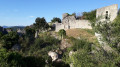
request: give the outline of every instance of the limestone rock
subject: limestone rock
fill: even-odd
[[[48,54],[52,59],[52,61],[54,61],[58,59],[58,54],[56,52],[50,51],[49,50]]]

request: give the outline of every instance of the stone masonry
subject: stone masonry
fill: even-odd
[[[55,31],[57,32],[61,29],[67,30],[68,29],[80,28],[85,29],[92,29],[92,28],[89,21],[87,20],[77,20],[75,16],[73,15],[74,16],[70,16],[66,13],[64,14],[63,15],[62,23],[58,23],[54,24],[56,25],[56,27]]]
[[[118,11],[118,6],[119,5],[116,4],[112,5],[105,7],[97,9],[96,16],[97,19],[99,16],[101,21],[105,21],[106,19],[110,19],[108,20],[112,21],[117,17]]]
[[[55,26],[56,27],[55,30],[57,33],[60,29],[64,29],[64,30],[77,28],[86,29],[92,29],[90,22],[87,20],[77,20],[75,16],[74,15],[70,16],[66,13],[64,14],[63,15],[62,23],[56,23]],[[102,17],[101,20],[102,21],[107,20],[105,19],[110,19],[108,20],[113,21],[117,16],[118,10],[118,6],[119,5],[115,4],[113,5],[112,5],[105,7],[97,9],[96,14],[96,18],[101,17]]]

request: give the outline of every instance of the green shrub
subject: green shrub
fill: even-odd
[[[25,57],[20,54],[16,52],[7,52],[7,50],[5,49],[0,49],[0,67],[44,67],[45,65],[45,61],[42,57],[38,56],[40,57],[28,56]]]
[[[61,29],[61,31],[60,29],[58,33],[62,40],[66,35],[66,31],[63,29]]]
[[[41,36],[41,37],[36,39],[34,44],[29,47],[31,48],[27,51],[25,51],[29,54],[27,55],[36,56],[41,56],[46,59],[48,59],[48,52],[52,50],[55,50],[59,48],[59,43],[61,42],[57,39],[48,35],[44,35],[46,36]]]
[[[19,37],[17,33],[18,32],[9,32],[9,33],[1,37],[3,38],[1,38],[2,40],[3,47],[8,48],[6,49],[11,49],[13,45],[17,44],[18,42]]]
[[[85,49],[87,51],[91,51],[91,43],[84,39],[76,39],[72,37],[70,39],[71,44],[73,44],[73,46],[67,49],[72,50],[76,50],[76,51],[80,49]]]

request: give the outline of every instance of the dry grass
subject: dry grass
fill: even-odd
[[[94,33],[93,30],[85,29],[68,29],[70,30],[66,30],[66,32],[67,36],[77,38],[81,37],[79,38],[84,38],[90,41],[91,42],[98,44],[96,43],[98,43],[97,40],[96,36],[92,33]]]

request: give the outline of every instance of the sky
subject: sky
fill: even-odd
[[[63,13],[67,13],[71,14],[75,12],[76,13],[88,12],[95,9],[107,6],[114,4],[118,4],[119,8],[120,6],[120,0],[0,0],[0,26],[25,26],[30,25],[34,23],[35,23],[35,19],[38,17],[44,17],[48,23],[49,22],[50,22],[53,17],[58,17],[62,19],[62,15]]]

